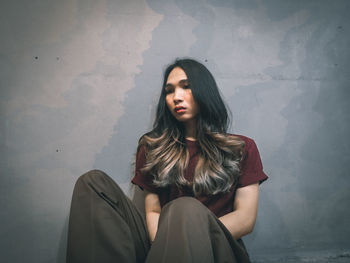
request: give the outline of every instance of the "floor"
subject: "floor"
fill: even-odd
[[[311,263],[350,263],[350,249],[338,249],[340,250],[324,251],[302,251],[304,252],[296,251],[290,251],[287,253],[276,255],[268,255],[268,254],[252,257],[252,263]]]

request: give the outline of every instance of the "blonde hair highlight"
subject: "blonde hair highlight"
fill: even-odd
[[[187,148],[185,140],[180,136],[180,132],[176,130],[170,131],[166,128],[163,133],[158,137],[147,135],[142,136],[139,142],[139,147],[144,145],[145,149],[146,164],[141,171],[149,173],[155,178],[153,182],[156,187],[167,187],[173,184],[179,187],[191,187],[195,196],[206,195],[212,195],[229,192],[232,186],[237,183],[240,172],[240,162],[245,144],[239,137],[231,135],[214,132],[208,132],[203,136],[197,140],[199,157],[194,172],[193,182],[189,182],[185,177],[184,172],[189,163],[189,152]]]

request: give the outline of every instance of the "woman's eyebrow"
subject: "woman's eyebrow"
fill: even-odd
[[[167,83],[165,86],[165,88],[170,88],[174,86],[170,83]]]
[[[183,84],[181,85],[185,84],[188,84],[188,79],[183,79],[179,81],[178,84]],[[171,83],[166,83],[166,86],[164,87],[172,87],[175,86]]]
[[[188,79],[183,79],[179,81],[179,84],[187,84],[188,83]]]

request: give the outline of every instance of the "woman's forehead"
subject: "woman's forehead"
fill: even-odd
[[[183,69],[179,67],[175,67],[170,73],[168,76],[167,80],[167,84],[175,84],[182,80],[187,80],[187,76]]]

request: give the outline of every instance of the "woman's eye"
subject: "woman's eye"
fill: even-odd
[[[189,89],[191,87],[188,85],[184,85],[183,88],[185,89]]]
[[[174,90],[170,88],[166,88],[168,89],[165,89],[165,93],[168,94],[172,93],[173,91]]]

